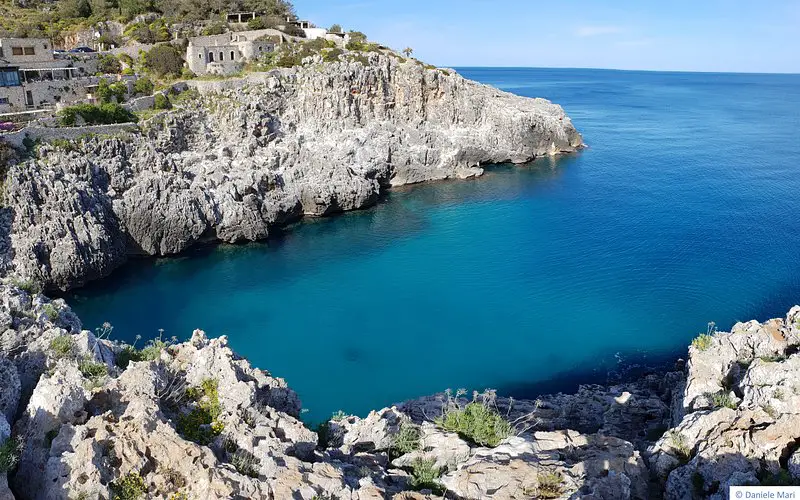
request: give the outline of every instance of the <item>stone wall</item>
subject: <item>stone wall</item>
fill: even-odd
[[[23,143],[26,137],[32,140],[37,140],[46,141],[58,139],[75,139],[89,134],[106,135],[112,135],[125,132],[132,132],[138,130],[138,124],[134,123],[124,123],[120,124],[101,125],[77,127],[52,127],[30,126],[15,132],[4,134],[0,134],[0,140],[19,148],[25,147]]]

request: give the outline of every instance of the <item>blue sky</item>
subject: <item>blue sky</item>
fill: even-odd
[[[800,0],[699,0],[633,1],[567,0],[555,1],[521,0],[494,1],[488,0],[293,0],[298,15],[324,27],[339,22],[344,28],[362,30],[372,39],[398,49],[411,46],[417,58],[442,66],[507,66],[574,67],[697,71],[780,72],[800,73]]]

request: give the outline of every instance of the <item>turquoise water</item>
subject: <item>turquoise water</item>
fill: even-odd
[[[152,337],[160,329],[184,339],[197,327],[213,335],[228,334],[234,350],[287,381],[301,395],[309,420],[319,420],[339,409],[353,414],[452,387],[491,388],[522,396],[584,380],[599,380],[620,361],[654,361],[684,354],[687,343],[712,320],[725,329],[735,321],[781,315],[800,298],[800,75],[699,74],[529,69],[460,69],[463,75],[526,96],[543,96],[563,105],[591,148],[579,154],[518,167],[496,166],[479,180],[435,183],[396,190],[374,209],[296,225],[267,243],[198,249],[182,259],[134,261],[108,279],[67,297],[88,328],[110,320],[117,338]]]

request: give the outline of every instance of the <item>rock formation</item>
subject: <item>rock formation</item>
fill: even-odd
[[[684,371],[652,375],[614,386],[586,385],[574,394],[548,395],[532,401],[496,397],[490,392],[468,398],[462,393],[430,396],[373,412],[365,418],[338,416],[314,432],[300,422],[301,404],[288,385],[235,355],[224,338],[210,339],[199,330],[185,343],[154,343],[143,352],[113,342],[104,331],[86,332],[66,305],[14,285],[0,285],[0,450],[8,449],[9,435],[22,444],[18,465],[9,466],[10,491],[0,468],[0,498],[36,499],[115,498],[126,487],[146,498],[357,498],[431,498],[441,495],[454,499],[591,498],[724,498],[729,485],[794,483],[800,481],[800,327],[800,306],[791,310],[785,319],[737,324],[730,333],[717,333],[693,343]],[[471,436],[449,431],[439,419],[454,404],[463,407],[472,401],[487,406],[511,424],[512,433],[496,443],[479,445]],[[435,472],[431,483],[419,483],[421,467]]]
[[[156,116],[142,124],[140,131],[63,143],[40,143],[36,157],[12,167],[6,181],[7,216],[0,218],[11,244],[0,245],[0,263],[13,262],[14,272],[50,288],[68,289],[109,274],[131,254],[173,255],[204,239],[232,242],[264,239],[275,228],[304,216],[319,216],[370,206],[390,186],[440,179],[480,176],[482,164],[508,161],[522,163],[540,156],[577,150],[583,141],[560,106],[545,100],[519,97],[463,78],[451,70],[428,69],[419,63],[372,53],[368,62],[346,61],[323,64],[321,59],[307,60],[305,65],[231,80],[190,83],[191,89],[176,99],[176,109]]]

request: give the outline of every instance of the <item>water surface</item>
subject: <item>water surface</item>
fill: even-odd
[[[374,209],[296,225],[267,243],[199,249],[180,259],[134,261],[107,279],[67,297],[88,328],[110,320],[117,338],[152,337],[159,331],[186,339],[196,327],[215,335],[228,334],[234,350],[288,382],[302,397],[308,420],[319,420],[337,410],[360,414],[385,405],[452,387],[493,388],[523,396],[577,378],[600,377],[620,359],[661,359],[682,354],[687,343],[712,320],[725,329],[737,320],[778,316],[800,300],[800,76],[667,73],[578,70],[461,68],[461,74],[521,95],[545,97],[562,104],[591,147],[577,155],[517,167],[496,166],[479,180],[435,183],[397,190]]]

